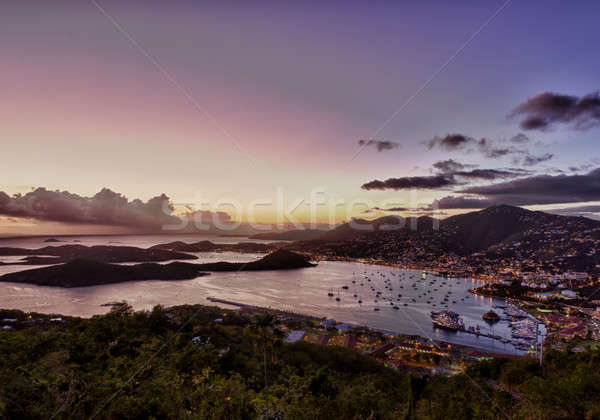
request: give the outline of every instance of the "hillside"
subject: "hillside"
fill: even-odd
[[[465,251],[470,252],[487,249],[492,246],[508,241],[515,241],[520,239],[530,232],[556,229],[570,232],[600,227],[600,222],[581,217],[570,217],[551,214],[539,211],[531,211],[519,207],[503,205],[488,208],[483,210],[463,214],[450,217],[441,221],[440,227]]]
[[[582,217],[570,217],[529,210],[514,206],[500,205],[439,220],[426,216],[415,218],[404,218],[397,216],[387,216],[372,220],[357,219],[343,224],[319,237],[319,243],[357,239],[362,235],[368,235],[369,239],[379,236],[390,238],[409,236],[415,240],[421,236],[424,241],[437,231],[438,235],[432,236],[443,240],[443,245],[445,249],[463,253],[485,250],[492,246],[508,241],[517,240],[534,231],[553,229],[575,232],[600,227],[600,222]]]
[[[403,364],[394,370],[386,362],[385,354],[377,358],[339,345],[320,345],[303,341],[290,344],[282,340],[278,330],[261,326],[265,317],[250,318],[237,311],[193,305],[134,312],[126,304],[114,306],[110,313],[88,319],[0,310],[0,318],[15,319],[10,330],[0,331],[0,419],[68,418],[73,419],[172,419],[266,419],[265,400],[269,398],[269,418],[314,419],[595,419],[600,412],[600,352],[596,349],[579,352],[546,352],[543,370],[535,358],[497,359],[478,362],[468,359],[460,363],[468,366],[466,372],[450,376],[442,374],[433,375],[410,371]],[[290,328],[306,329],[308,321],[286,321]],[[424,364],[431,357],[420,353],[419,360]]]
[[[497,275],[499,271],[526,272],[547,271],[553,273],[561,273],[569,270],[576,271],[597,272],[600,261],[600,222],[587,218],[562,216],[508,206],[495,206],[486,209],[455,216],[436,222],[432,218],[422,217],[416,220],[416,224],[408,222],[405,228],[390,230],[353,230],[349,224],[343,225],[326,238],[310,241],[297,241],[284,247],[291,250],[307,252],[318,258],[337,260],[355,259],[372,260],[414,267],[430,268],[459,276],[482,275]]]

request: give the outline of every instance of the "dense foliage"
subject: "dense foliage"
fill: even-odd
[[[36,317],[12,330],[0,332],[0,418],[184,418],[213,419],[267,418],[267,395],[269,418],[303,419],[502,418],[600,418],[600,352],[572,353],[548,353],[543,369],[532,359],[487,361],[473,364],[465,374],[448,377],[438,375],[422,377],[406,372],[392,370],[373,359],[352,350],[303,342],[287,345],[265,319],[254,322],[235,313],[212,308],[189,306],[167,309],[157,307],[151,312],[133,312],[125,306],[118,306],[107,315],[86,319],[67,319],[62,322],[50,322]],[[219,316],[225,321],[214,323]]]

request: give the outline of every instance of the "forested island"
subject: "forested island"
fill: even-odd
[[[255,261],[241,263],[223,262],[197,264],[182,262],[172,262],[167,264],[147,263],[132,265],[125,265],[111,264],[90,260],[76,259],[63,264],[9,273],[0,277],[0,282],[28,283],[43,286],[72,287],[80,287],[143,280],[184,280],[206,275],[205,271],[221,272],[273,270],[281,270],[313,267],[315,264],[310,263],[306,257],[290,251],[278,250]]]
[[[234,244],[219,244],[206,240],[193,243],[187,243],[180,241],[159,244],[146,249],[132,246],[104,245],[87,246],[79,244],[68,244],[57,246],[47,246],[35,249],[12,247],[0,247],[0,256],[22,256],[23,259],[3,264],[5,265],[43,265],[64,263],[76,259],[82,259],[106,263],[145,262],[159,262],[173,260],[193,260],[199,257],[188,253],[222,252],[259,253],[268,253],[278,248],[277,244],[271,244],[248,242],[242,242]]]

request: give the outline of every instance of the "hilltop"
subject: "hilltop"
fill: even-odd
[[[580,217],[571,217],[552,214],[539,211],[531,211],[518,207],[506,205],[500,205],[487,208],[483,210],[463,214],[450,217],[441,221],[440,225],[441,229],[448,233],[458,243],[462,243],[465,251],[483,250],[506,241],[519,240],[529,233],[538,230],[560,229],[569,232],[573,232],[600,227],[600,222],[591,219]]]

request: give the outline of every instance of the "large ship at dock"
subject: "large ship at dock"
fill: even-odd
[[[458,313],[451,311],[441,311],[437,312],[433,311],[431,313],[431,319],[434,327],[439,328],[445,329],[453,331],[464,330],[464,324],[462,319]]]

